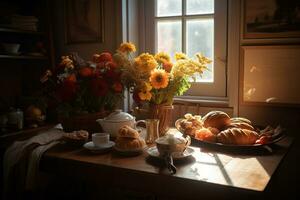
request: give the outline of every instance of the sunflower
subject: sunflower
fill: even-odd
[[[158,63],[170,62],[170,57],[167,53],[163,52],[160,52],[156,54],[154,58],[155,58]]]
[[[161,69],[156,69],[151,72],[150,81],[151,85],[156,89],[165,88],[168,86],[169,79],[169,75],[165,70]]]
[[[130,43],[122,43],[118,49],[118,51],[125,53],[134,52],[136,51],[136,49],[135,45],[129,42]]]

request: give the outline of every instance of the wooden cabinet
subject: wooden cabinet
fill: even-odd
[[[54,54],[52,38],[52,29],[49,6],[48,7],[49,0],[29,0],[25,1],[19,0],[4,0],[0,2],[0,115],[6,115],[10,107],[18,108],[24,111],[26,107],[34,101],[34,96],[40,89],[40,77],[46,69],[54,67]],[[34,129],[29,129],[24,123],[24,130],[16,130],[0,124],[0,139],[7,135],[13,135],[27,133]]]

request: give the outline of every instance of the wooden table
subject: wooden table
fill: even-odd
[[[218,151],[196,147],[192,147],[195,151],[192,157],[175,163],[178,170],[175,175],[171,175],[164,167],[161,161],[151,157],[145,152],[139,156],[131,157],[120,156],[115,152],[111,152],[99,155],[93,154],[82,148],[76,149],[67,148],[64,146],[53,148],[44,155],[42,161],[41,170],[47,172],[75,176],[82,179],[98,181],[109,187],[127,188],[147,194],[152,194],[165,197],[174,198],[217,198],[221,199],[246,197],[250,199],[261,197],[264,198],[264,192],[278,166],[286,154],[292,142],[292,138],[286,137],[273,147],[273,154],[261,149],[254,152],[226,152]]]

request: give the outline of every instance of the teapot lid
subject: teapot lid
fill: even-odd
[[[133,120],[134,118],[133,116],[128,113],[124,112],[121,111],[123,110],[118,109],[116,110],[112,113],[108,115],[105,119],[105,120],[114,121],[124,121]]]

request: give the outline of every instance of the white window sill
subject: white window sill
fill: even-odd
[[[179,97],[175,97],[174,99],[174,103],[177,104],[198,104],[199,106],[206,107],[213,107],[228,108],[229,106],[229,101],[227,97],[206,97],[188,96],[181,96]]]

